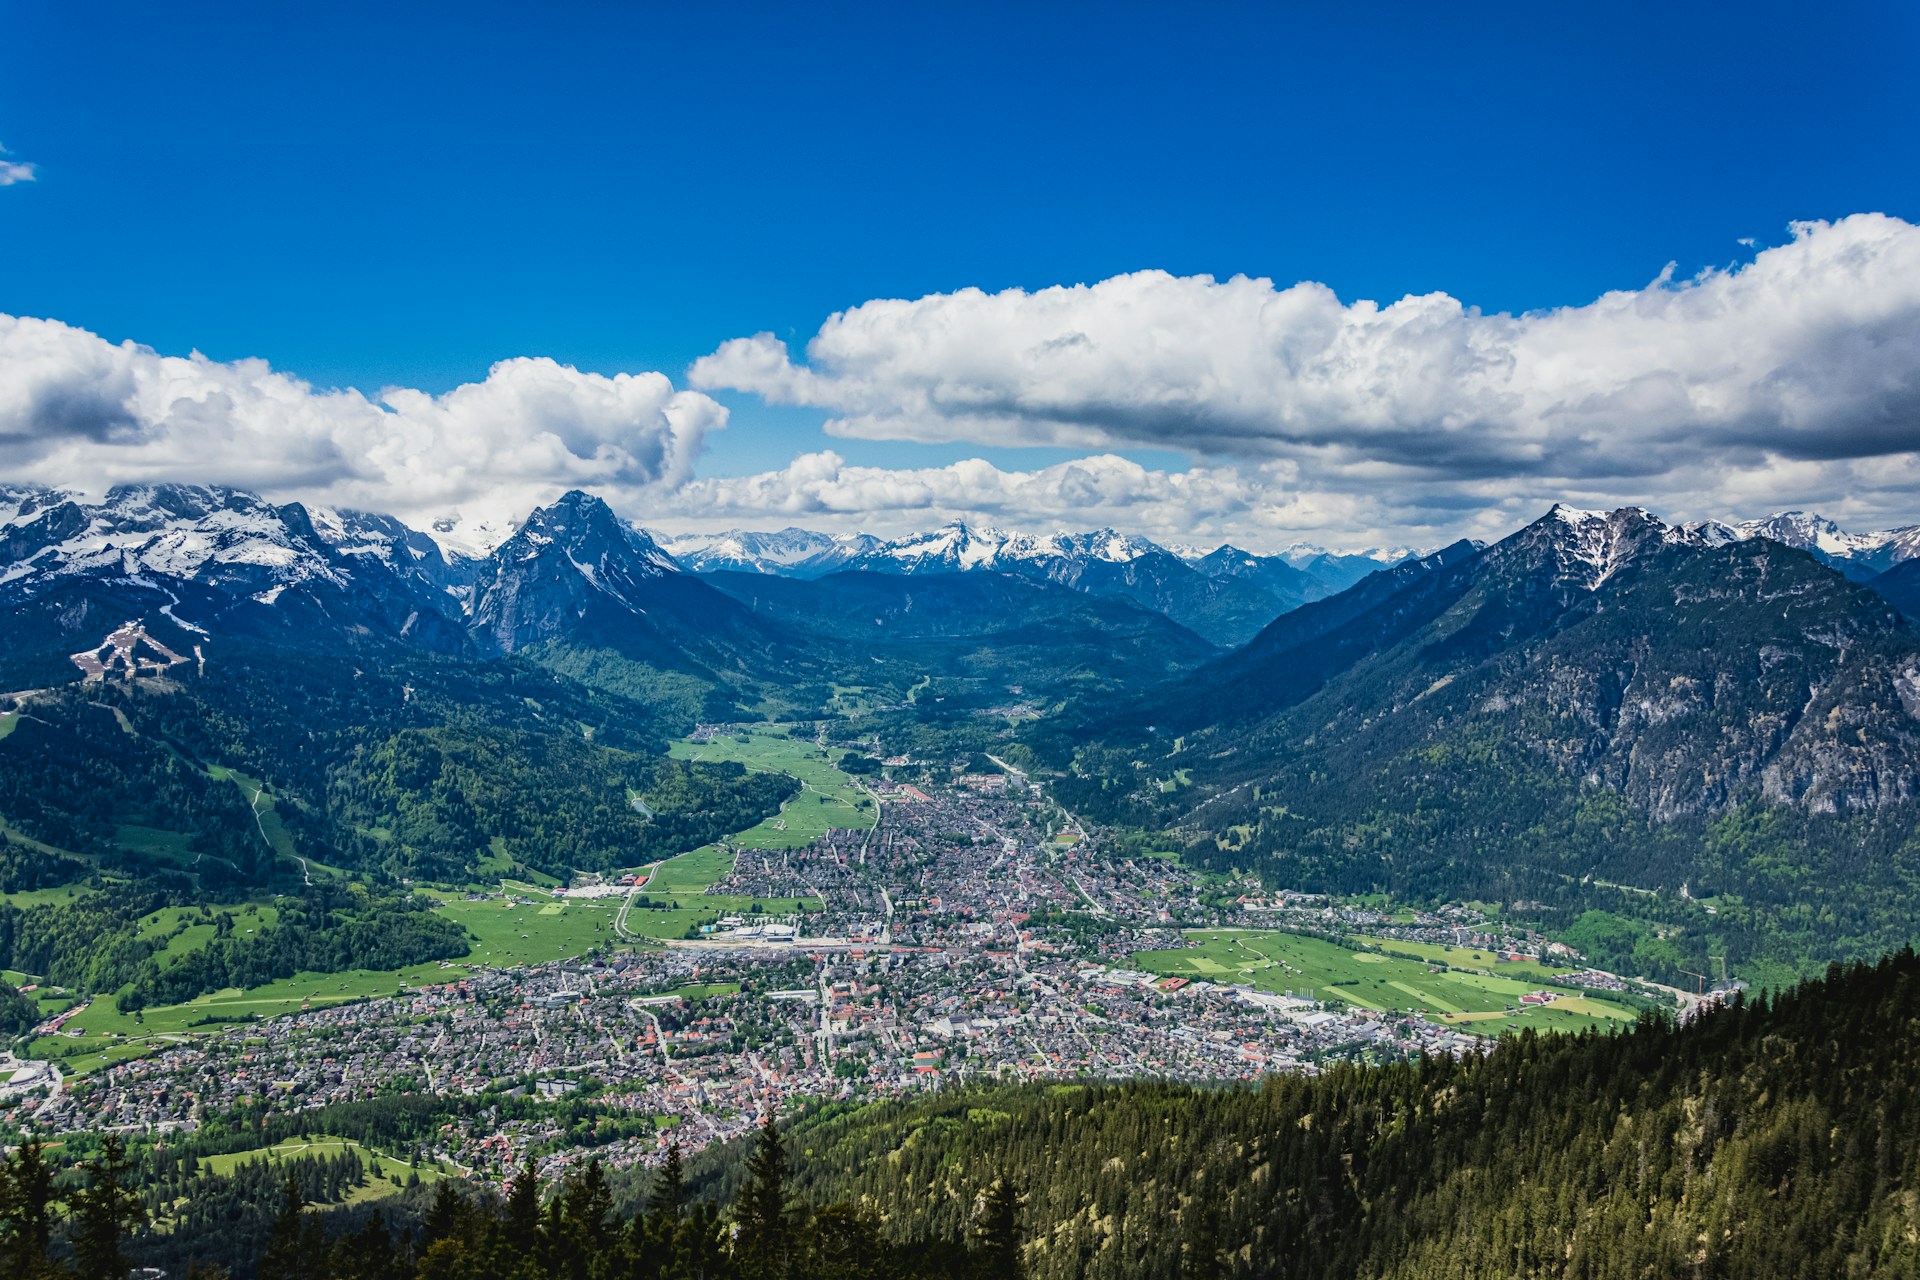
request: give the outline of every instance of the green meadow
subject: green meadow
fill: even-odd
[[[1623,1005],[1570,990],[1548,1006],[1521,1005],[1519,996],[1547,986],[1531,972],[1479,972],[1374,949],[1357,949],[1316,938],[1275,931],[1217,929],[1190,931],[1190,947],[1136,952],[1131,961],[1147,971],[1314,998],[1378,1012],[1412,1013],[1451,1025],[1468,1025],[1479,1033],[1502,1033],[1523,1028],[1569,1031],[1630,1023],[1636,1014]]]
[[[754,771],[784,773],[799,780],[802,789],[783,805],[780,813],[732,837],[733,843],[745,848],[792,848],[804,846],[831,829],[867,829],[877,820],[870,798],[836,763],[846,753],[841,749],[824,749],[811,742],[792,737],[783,725],[753,725],[740,727],[706,742],[675,741],[669,753],[676,758],[695,761],[737,762]]]
[[[665,894],[701,894],[711,885],[723,879],[731,872],[735,856],[722,845],[709,845],[657,864],[643,891],[653,896]]]
[[[197,1166],[203,1172],[225,1177],[243,1165],[263,1162],[271,1165],[302,1157],[336,1157],[351,1152],[357,1154],[367,1169],[367,1181],[346,1197],[345,1204],[358,1204],[399,1193],[409,1178],[416,1175],[421,1183],[431,1183],[458,1171],[453,1166],[426,1159],[416,1168],[402,1159],[383,1153],[354,1140],[324,1137],[303,1139],[290,1139],[268,1148],[200,1157]]]

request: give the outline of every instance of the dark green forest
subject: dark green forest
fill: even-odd
[[[552,1187],[523,1170],[501,1198],[443,1182],[383,1201],[392,1216],[332,1209],[358,1174],[348,1166],[294,1170],[273,1187],[254,1169],[239,1183],[194,1172],[197,1146],[274,1141],[291,1123],[325,1133],[330,1116],[282,1117],[256,1140],[243,1117],[172,1152],[128,1158],[111,1138],[64,1161],[28,1145],[7,1162],[1,1239],[18,1275],[107,1276],[101,1262],[161,1255],[182,1271],[199,1263],[269,1280],[463,1280],[497,1276],[802,1278],[915,1276],[1396,1278],[1465,1277],[1908,1277],[1920,1266],[1920,1074],[1920,958],[1906,950],[1876,963],[1842,967],[1794,989],[1708,1012],[1684,1027],[1652,1014],[1623,1034],[1508,1037],[1483,1055],[1272,1077],[1256,1088],[1198,1088],[1148,1083],[955,1089],[894,1102],[820,1105],[785,1126],[637,1180],[582,1164]],[[153,1210],[236,1196],[256,1224],[254,1255],[235,1258],[222,1231],[153,1233]],[[453,1103],[413,1097],[334,1116],[336,1127],[404,1139]]]

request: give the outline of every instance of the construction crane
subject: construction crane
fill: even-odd
[[[1708,979],[1708,975],[1682,969],[1678,971],[1689,976],[1694,976],[1697,981],[1697,989],[1696,994],[1700,997],[1704,997],[1704,984]]]

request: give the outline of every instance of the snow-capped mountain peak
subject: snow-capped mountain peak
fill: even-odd
[[[1648,545],[1668,540],[1671,528],[1642,509],[1630,506],[1603,512],[1557,504],[1535,525],[1553,549],[1557,562],[1557,578],[1593,590],[1600,586],[1637,558]]]

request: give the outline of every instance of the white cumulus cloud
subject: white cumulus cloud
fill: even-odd
[[[630,505],[688,483],[706,433],[725,426],[726,409],[702,393],[676,389],[664,374],[587,374],[544,358],[516,358],[495,363],[484,380],[435,395],[409,388],[388,388],[371,397],[354,390],[322,390],[259,361],[164,356],[133,343],[112,344],[93,334],[55,321],[0,316],[0,475],[96,492],[116,483],[166,481],[228,483],[272,494],[382,510],[422,524],[457,510],[466,522],[506,523],[569,487],[589,487]]]
[[[732,340],[692,367],[692,386],[733,389],[828,412],[828,432],[845,437],[1009,445],[1179,449],[1210,463],[1289,464],[1281,502],[1371,508],[1381,518],[1459,527],[1468,508],[1584,496],[1725,511],[1732,504],[1823,501],[1865,519],[1911,511],[1920,434],[1920,229],[1891,216],[1867,214],[1793,226],[1791,240],[1739,266],[1607,294],[1588,304],[1519,315],[1484,313],[1445,294],[1342,303],[1326,285],[1141,272],[1079,286],[871,301],[828,318],[799,361],[771,334]]]

